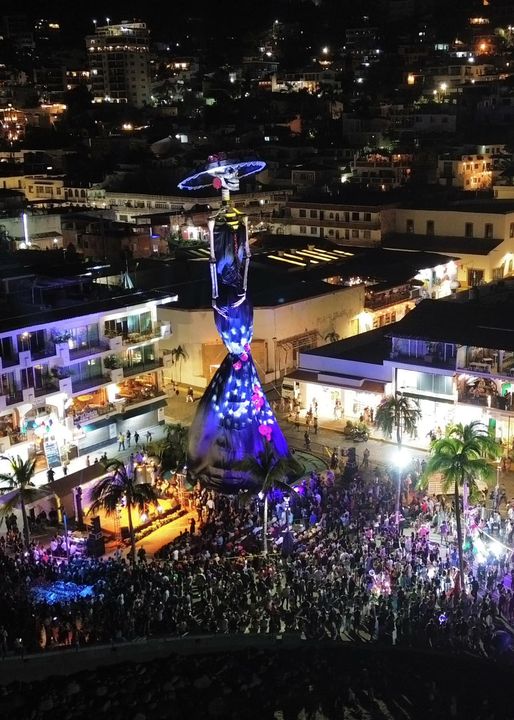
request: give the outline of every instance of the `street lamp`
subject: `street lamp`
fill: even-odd
[[[65,543],[67,560],[68,564],[70,560],[70,554],[69,541],[68,532],[67,517],[66,510],[62,504],[59,509],[60,509],[63,520],[64,527]]]
[[[274,382],[276,388],[277,382],[277,338],[275,335],[272,339],[274,343]]]
[[[395,460],[395,464],[398,469],[398,475],[397,492],[395,514],[395,523],[398,529],[399,528],[400,516],[401,482],[402,474],[402,469],[406,467],[410,461],[410,457],[405,448],[399,447],[397,450]]]

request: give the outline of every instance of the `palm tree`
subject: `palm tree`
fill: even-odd
[[[181,377],[182,361],[187,359],[188,357],[187,351],[185,349],[182,345],[178,345],[177,347],[172,349],[171,352],[173,364],[176,365],[180,360],[179,371],[179,382],[181,382]]]
[[[0,489],[3,491],[15,491],[11,498],[2,506],[0,513],[4,516],[12,512],[15,507],[20,507],[23,521],[23,532],[25,545],[28,550],[30,542],[30,531],[26,509],[26,505],[35,499],[36,494],[36,490],[32,480],[35,470],[35,460],[23,460],[19,455],[15,458],[2,455],[0,459],[9,462],[11,472],[0,474],[0,482],[5,483],[4,487]]]
[[[189,428],[181,423],[172,423],[165,426],[166,441],[172,449],[177,461],[177,466],[183,466],[185,463],[187,455]]]
[[[398,482],[395,514],[396,524],[399,526],[401,489],[401,473],[400,462],[403,434],[406,433],[411,436],[415,434],[416,430],[417,424],[421,416],[421,412],[417,401],[412,400],[402,394],[396,394],[384,398],[379,405],[375,414],[375,426],[380,429],[386,437],[391,438],[395,432],[398,451]]]
[[[152,485],[145,483],[136,483],[134,476],[121,461],[114,459],[104,463],[105,470],[110,473],[99,481],[93,489],[91,495],[92,503],[88,512],[95,513],[102,508],[108,516],[116,513],[120,504],[124,499],[127,509],[131,548],[130,555],[131,562],[135,565],[135,539],[132,515],[132,510],[135,506],[140,513],[144,511],[146,504],[157,501],[157,495]]]
[[[492,480],[496,471],[489,461],[497,459],[501,456],[501,445],[489,434],[487,426],[479,422],[475,421],[468,425],[458,424],[451,426],[444,437],[432,443],[431,452],[422,480],[422,484],[427,484],[429,478],[435,474],[443,474],[443,489],[447,492],[453,491],[454,497],[459,563],[460,588],[464,591],[464,565],[462,541],[463,541],[460,503],[460,492],[467,483],[471,495],[476,488],[476,482],[479,478],[484,481]]]
[[[189,428],[179,423],[167,424],[165,428],[165,437],[148,445],[147,450],[148,455],[154,455],[158,457],[162,470],[165,471],[177,469],[182,469],[186,462],[187,454]]]
[[[276,487],[290,493],[292,487],[283,479],[292,473],[299,474],[299,464],[291,458],[278,458],[271,443],[265,440],[263,449],[256,457],[250,456],[235,464],[234,468],[247,472],[259,486],[259,494],[264,495],[263,542],[263,554],[267,556],[268,499],[269,492]]]
[[[324,336],[325,341],[332,343],[332,342],[336,342],[340,339],[340,335],[334,330],[332,330]]]

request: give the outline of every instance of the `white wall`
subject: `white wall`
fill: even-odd
[[[473,238],[485,238],[485,224],[493,224],[493,238],[508,238],[510,223],[514,221],[514,213],[503,214],[448,210],[432,210],[406,209],[398,208],[396,212],[396,233],[406,233],[407,219],[414,220],[414,234],[426,235],[426,222],[431,219],[434,223],[434,236],[444,236],[465,237],[465,226],[468,222],[473,224]],[[427,238],[427,248],[429,250],[430,238]]]
[[[287,338],[314,331],[318,333],[318,344],[323,344],[325,335],[334,330],[342,338],[356,333],[358,329],[357,317],[364,307],[364,289],[361,285],[350,288],[340,287],[327,294],[301,301],[270,308],[254,308],[254,339],[267,341],[268,350],[268,374],[263,380],[271,383],[275,372],[275,339],[279,342]],[[212,310],[188,310],[170,307],[158,307],[158,320],[169,321],[171,325],[171,337],[160,342],[160,350],[170,350],[180,345],[185,348],[189,357],[175,368],[165,368],[165,377],[172,378],[174,374],[177,381],[199,387],[206,387],[207,379],[203,377],[202,344],[220,342],[215,326]],[[277,366],[283,367],[283,359],[277,356]]]

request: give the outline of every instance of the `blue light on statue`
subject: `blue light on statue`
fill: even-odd
[[[216,328],[227,349],[228,353],[212,379],[199,404],[190,432],[188,471],[192,481],[231,492],[244,488],[253,487],[253,480],[244,472],[235,468],[237,462],[261,452],[266,442],[271,443],[277,457],[289,456],[287,443],[264,394],[251,353],[250,345],[253,334],[253,309],[247,297],[246,288],[250,254],[245,217],[225,203],[209,224],[211,267],[212,299]],[[228,188],[236,187],[238,163],[218,159],[209,165],[206,172],[215,178],[224,193],[224,200],[228,203]],[[185,188],[204,180],[198,173],[180,185]],[[260,161],[254,165],[256,172],[264,167]],[[251,166],[245,165],[245,175]]]

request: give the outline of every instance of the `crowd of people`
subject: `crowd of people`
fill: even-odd
[[[295,633],[306,639],[359,640],[388,645],[469,651],[481,655],[507,654],[511,646],[509,624],[514,618],[514,569],[505,555],[488,555],[477,564],[472,541],[467,542],[467,592],[461,592],[456,576],[457,552],[450,530],[442,543],[431,542],[427,529],[441,514],[441,501],[409,494],[404,512],[412,531],[398,532],[394,519],[395,485],[389,473],[348,463],[342,478],[330,471],[305,479],[288,496],[276,491],[271,500],[270,551],[266,557],[260,552],[262,541],[262,507],[258,498],[243,506],[238,499],[198,489],[191,499],[198,521],[151,560],[142,553],[135,568],[124,559],[79,558],[68,563],[51,561],[33,549],[28,553],[0,545],[0,616],[8,650],[46,648],[122,641],[144,636],[242,633]],[[48,603],[34,598],[33,588],[57,582],[92,588],[91,593]]]
[[[279,648],[267,644],[264,648],[209,652],[171,656],[144,663],[126,663],[82,671],[69,677],[55,676],[42,681],[16,683],[0,690],[0,716],[20,720],[45,720],[50,717],[78,720],[88,717],[113,720],[190,720],[212,718],[236,720],[388,720],[399,718],[406,720],[514,720],[510,695],[510,678],[507,670],[469,658],[460,659],[416,653],[405,654],[370,647],[321,644],[297,645]]]

